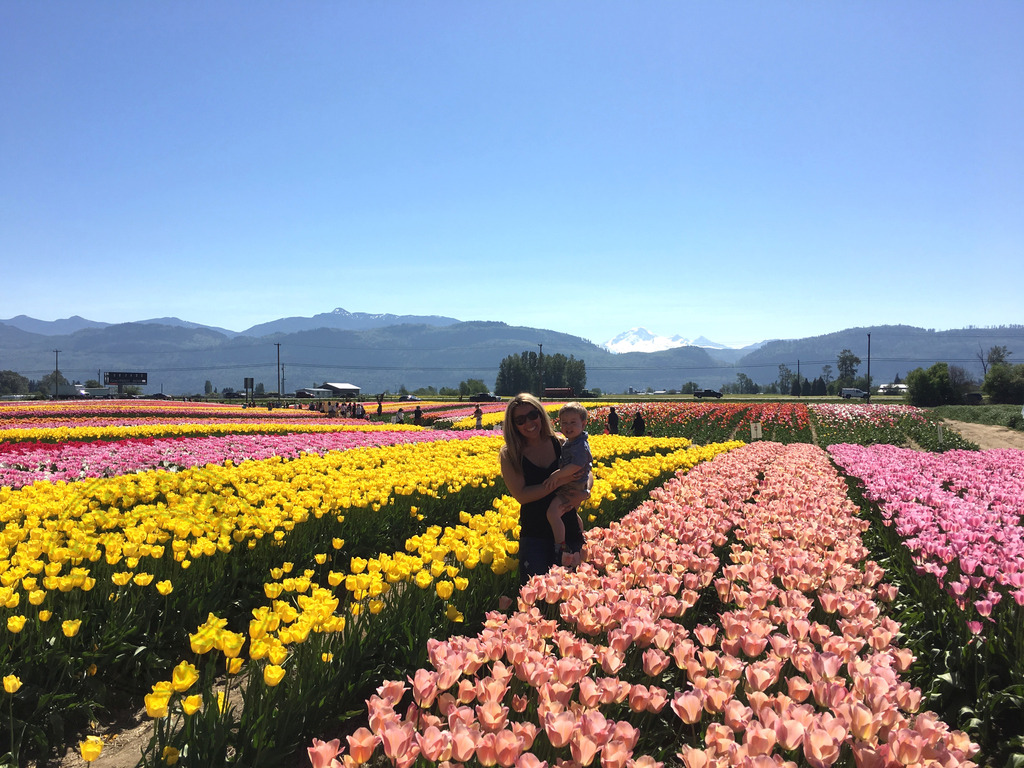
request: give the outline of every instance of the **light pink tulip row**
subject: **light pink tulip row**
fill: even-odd
[[[399,431],[375,430],[370,431],[212,436],[208,437],[77,442],[0,444],[0,486],[9,486],[16,489],[40,481],[74,481],[86,478],[109,477],[156,469],[178,470],[209,464],[222,464],[229,459],[236,463],[249,459],[257,460],[278,456],[289,459],[298,457],[301,452],[323,454],[333,450],[468,438],[485,434],[493,437],[493,432],[436,430],[430,431]]]
[[[866,498],[878,503],[886,524],[892,525],[910,551],[918,571],[931,574],[969,616],[971,629],[979,632],[983,624],[976,619],[991,620],[992,609],[1006,597],[1024,606],[1024,529],[1021,525],[1021,501],[1024,497],[1024,451],[1008,449],[984,451],[952,451],[936,454],[884,445],[863,446],[844,444],[828,448],[840,468],[864,482]]]
[[[823,426],[828,426],[832,423],[849,424],[865,423],[876,426],[897,426],[902,418],[909,416],[923,422],[926,418],[920,409],[914,406],[899,404],[837,404],[821,403],[808,406]]]
[[[385,681],[368,702],[369,726],[349,735],[346,755],[339,741],[315,742],[309,753],[313,768],[364,764],[379,749],[397,768],[407,768],[417,761],[525,768],[599,765],[603,768],[659,768],[655,755],[633,754],[642,735],[659,733],[664,742],[647,748],[675,754],[689,768],[809,766],[824,768],[851,756],[864,768],[927,765],[970,768],[977,746],[929,713],[918,713],[921,693],[899,678],[913,656],[892,643],[899,628],[878,605],[896,595],[861,543],[862,522],[827,454],[814,446],[758,443],[722,455],[673,480],[618,524],[588,532],[587,561],[573,573],[560,568],[532,580],[521,590],[516,613],[491,613],[480,635],[429,642],[430,669],[421,669],[405,681]],[[714,621],[708,621],[707,604],[718,600]]]

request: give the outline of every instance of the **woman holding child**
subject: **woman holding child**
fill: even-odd
[[[502,475],[510,494],[521,503],[519,560],[521,586],[533,575],[546,573],[553,565],[576,563],[583,544],[582,523],[573,505],[561,517],[564,541],[556,542],[548,512],[559,493],[558,488],[586,478],[588,486],[592,481],[587,470],[580,467],[559,470],[563,444],[556,434],[551,420],[538,399],[527,392],[513,397],[506,409],[503,428],[505,443],[500,452],[500,463]],[[584,490],[578,500],[587,496]]]

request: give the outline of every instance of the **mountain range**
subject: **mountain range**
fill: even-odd
[[[635,327],[616,336],[599,346],[613,353],[638,352],[654,352],[681,347],[692,346],[721,351],[728,350],[738,350],[740,353],[737,358],[743,353],[758,348],[766,342],[761,342],[741,348],[735,348],[709,340],[702,336],[692,340],[679,335],[668,337],[654,334],[642,327]]]
[[[454,386],[472,377],[493,386],[501,359],[543,346],[545,354],[560,353],[586,362],[588,387],[611,393],[682,388],[686,382],[718,388],[743,374],[763,386],[778,378],[780,364],[813,380],[830,364],[834,377],[838,353],[848,348],[863,361],[858,373],[867,373],[869,333],[871,381],[886,382],[913,369],[942,361],[959,365],[978,378],[982,375],[979,353],[997,345],[1020,351],[1024,337],[1024,325],[939,331],[902,325],[853,328],[810,338],[768,341],[742,349],[727,348],[704,339],[668,338],[675,347],[656,349],[662,339],[638,327],[600,346],[578,337],[551,330],[507,325],[501,322],[463,322],[451,317],[353,313],[340,309],[308,317],[284,318],[236,332],[172,318],[113,324],[73,317],[49,322],[22,316],[0,321],[0,370],[13,370],[35,381],[52,372],[56,363],[69,380],[101,379],[104,371],[147,371],[147,393],[192,394],[203,391],[205,380],[217,388],[242,388],[244,378],[252,377],[269,391],[277,388],[278,354],[283,372],[283,392],[328,381],[353,383],[368,394],[408,388]]]

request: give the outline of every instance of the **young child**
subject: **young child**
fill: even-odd
[[[578,511],[579,505],[590,496],[588,485],[592,462],[592,456],[585,429],[588,413],[584,406],[577,402],[564,404],[559,413],[559,427],[566,440],[562,445],[558,469],[545,481],[544,486],[549,491],[557,488],[558,492],[547,509],[547,518],[553,533],[556,551],[560,556],[562,564],[567,567],[578,565],[582,558],[583,536],[583,523]],[[583,468],[578,476],[573,475],[574,471]]]

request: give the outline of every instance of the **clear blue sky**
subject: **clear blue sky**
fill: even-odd
[[[8,2],[0,6],[0,319],[26,314],[46,321],[76,315],[111,323],[167,316],[239,330],[274,318],[332,311],[438,314],[554,329],[600,342],[634,326],[739,345],[767,338],[795,338],[871,324],[903,323],[939,329],[1024,322],[1024,4],[1018,0],[873,2],[504,2],[310,2]]]

